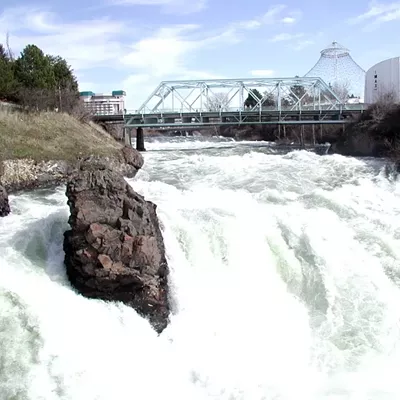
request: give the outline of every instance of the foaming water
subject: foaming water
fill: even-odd
[[[296,400],[300,399],[383,400],[400,399],[397,375],[400,365],[400,184],[387,177],[381,161],[317,155],[303,151],[281,154],[266,144],[237,143],[230,141],[174,138],[167,141],[154,140],[146,144],[145,165],[136,178],[129,181],[136,190],[158,204],[171,271],[170,282],[174,307],[170,325],[160,336],[133,310],[120,304],[84,299],[69,286],[63,266],[62,235],[67,228],[68,210],[63,189],[12,196],[11,201],[14,213],[0,222],[0,399],[147,399]]]

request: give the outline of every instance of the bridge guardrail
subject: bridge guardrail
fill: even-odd
[[[244,113],[259,112],[260,108],[244,109],[234,107],[230,107],[223,110],[194,110],[190,112],[177,109],[166,109],[153,111],[149,110],[145,112],[139,112],[139,110],[126,110],[125,115],[142,115],[144,116],[149,115],[178,114],[182,115],[199,114],[217,113],[222,114],[231,112],[240,113]],[[332,104],[326,104],[319,108],[315,108],[313,105],[307,106],[303,106],[300,110],[299,108],[293,109],[290,107],[282,107],[280,111],[275,107],[263,107],[261,111],[267,112],[267,111],[284,113],[285,112],[317,111],[321,111],[338,110],[337,108],[332,108]],[[348,104],[340,110],[347,111],[363,111],[367,109],[367,104]]]

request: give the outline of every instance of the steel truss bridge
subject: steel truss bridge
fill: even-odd
[[[123,115],[97,115],[94,119],[106,121],[124,121],[126,128],[144,128],[165,129],[198,128],[217,125],[273,124],[277,125],[306,124],[342,124],[347,122],[349,116],[362,112],[364,108],[363,104],[345,104],[332,89],[321,78],[303,77],[289,78],[229,79],[173,81],[162,81],[146,100],[139,109],[127,112]]]

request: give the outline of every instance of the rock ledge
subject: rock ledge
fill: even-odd
[[[120,151],[110,157],[91,156],[78,160],[71,161],[61,160],[42,161],[38,162],[28,159],[5,160],[0,162],[0,184],[10,193],[23,190],[28,190],[58,186],[66,183],[71,175],[79,171],[81,163],[96,163],[101,162],[116,171],[127,177],[134,177],[138,171],[143,165],[144,162],[142,154],[130,147],[123,147]]]
[[[64,234],[65,262],[68,276],[72,284],[82,294],[87,297],[113,301],[120,301],[135,308],[139,314],[147,317],[158,333],[168,325],[169,309],[167,278],[168,270],[163,239],[158,221],[155,204],[146,200],[132,189],[120,173],[110,168],[100,161],[96,163],[92,161],[82,163],[79,170],[67,184],[66,193],[71,212],[69,222],[72,228]]]

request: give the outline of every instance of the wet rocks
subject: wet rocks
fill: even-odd
[[[136,171],[135,173],[143,166],[144,162],[144,160],[142,154],[138,151],[129,146],[125,146],[124,148],[123,146],[122,153],[123,157],[126,164],[133,167]]]
[[[86,158],[82,160],[80,164],[105,164],[108,168],[120,173],[124,176],[129,178],[133,178],[144,164],[144,160],[142,154],[136,150],[131,147],[125,146],[121,150],[117,157],[105,157],[91,156]]]
[[[135,308],[141,315],[146,316],[157,331],[161,332],[168,323],[169,308],[167,279],[168,271],[163,240],[156,212],[156,205],[146,200],[132,189],[126,182],[121,174],[100,161],[83,163],[80,169],[68,183],[66,192],[71,213],[69,221],[72,229],[65,233],[64,243],[65,261],[68,276],[73,286],[86,297],[115,301],[121,301]],[[141,164],[140,158],[132,158],[131,163]]]
[[[8,197],[8,195],[5,189],[1,186],[0,187],[0,217],[4,217],[8,215],[11,212]]]

